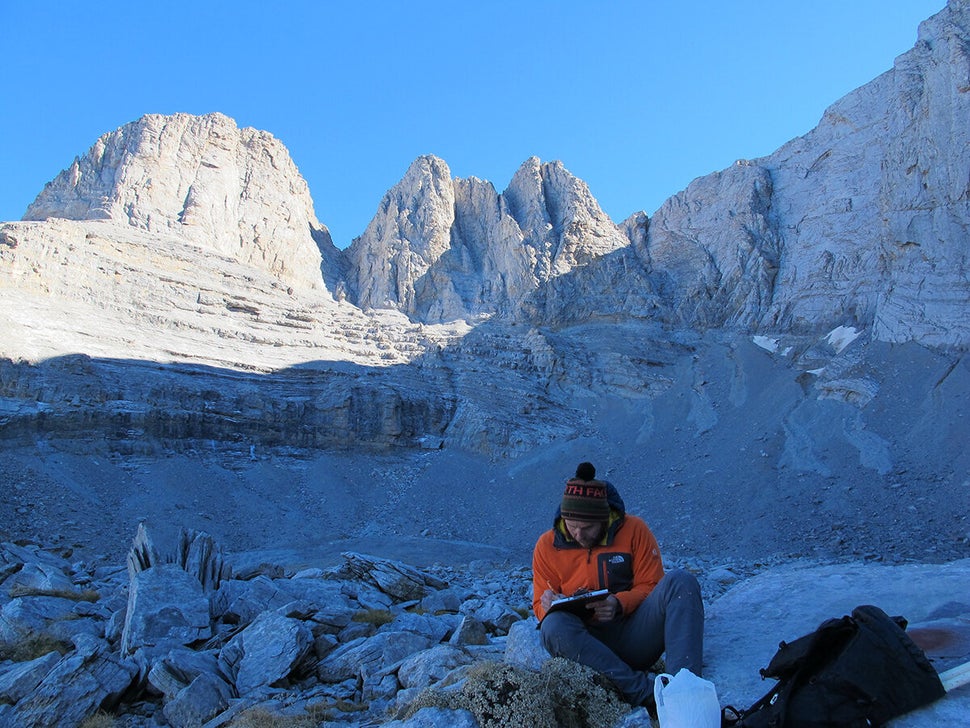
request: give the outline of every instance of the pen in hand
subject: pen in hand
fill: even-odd
[[[557,592],[548,579],[546,581],[548,589],[541,595],[541,605],[544,610],[548,610],[552,602],[562,597],[563,595]]]

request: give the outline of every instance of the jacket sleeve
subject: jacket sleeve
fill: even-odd
[[[621,604],[625,617],[632,613],[656,586],[663,577],[664,573],[659,546],[652,532],[642,519],[628,516],[626,525],[631,527],[631,542],[630,546],[633,560],[634,579],[632,589],[614,594]]]
[[[533,552],[533,610],[537,618],[541,621],[544,615],[544,611],[541,605],[541,596],[548,589],[558,592],[562,592],[562,587],[559,576],[554,569],[548,558],[549,554],[552,550],[552,535],[550,531],[541,536],[537,542]]]

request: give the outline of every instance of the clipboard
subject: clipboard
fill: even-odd
[[[590,617],[590,611],[585,607],[592,602],[600,601],[610,594],[609,589],[599,589],[568,597],[564,597],[556,600],[551,603],[549,608],[546,612],[547,615],[557,611],[567,611],[583,618]]]

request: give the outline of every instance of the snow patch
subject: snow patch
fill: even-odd
[[[771,353],[778,353],[783,357],[788,357],[793,350],[793,346],[787,346],[779,351],[780,345],[780,339],[762,335],[756,335],[752,337],[753,343],[759,347]]]
[[[833,330],[825,337],[829,344],[839,353],[859,336],[862,332],[852,327],[840,326]]]
[[[773,353],[777,352],[779,344],[779,340],[773,338],[761,335],[755,335],[752,339],[753,343],[754,343],[761,348]]]

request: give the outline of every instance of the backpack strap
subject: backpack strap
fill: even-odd
[[[792,688],[791,682],[779,681],[773,685],[771,689],[747,709],[741,710],[729,705],[722,709],[721,718],[721,728],[770,728],[784,725],[784,717],[785,697],[781,693],[787,694]]]
[[[722,707],[720,724],[721,728],[732,728],[738,725],[742,717],[742,712],[730,704]]]

